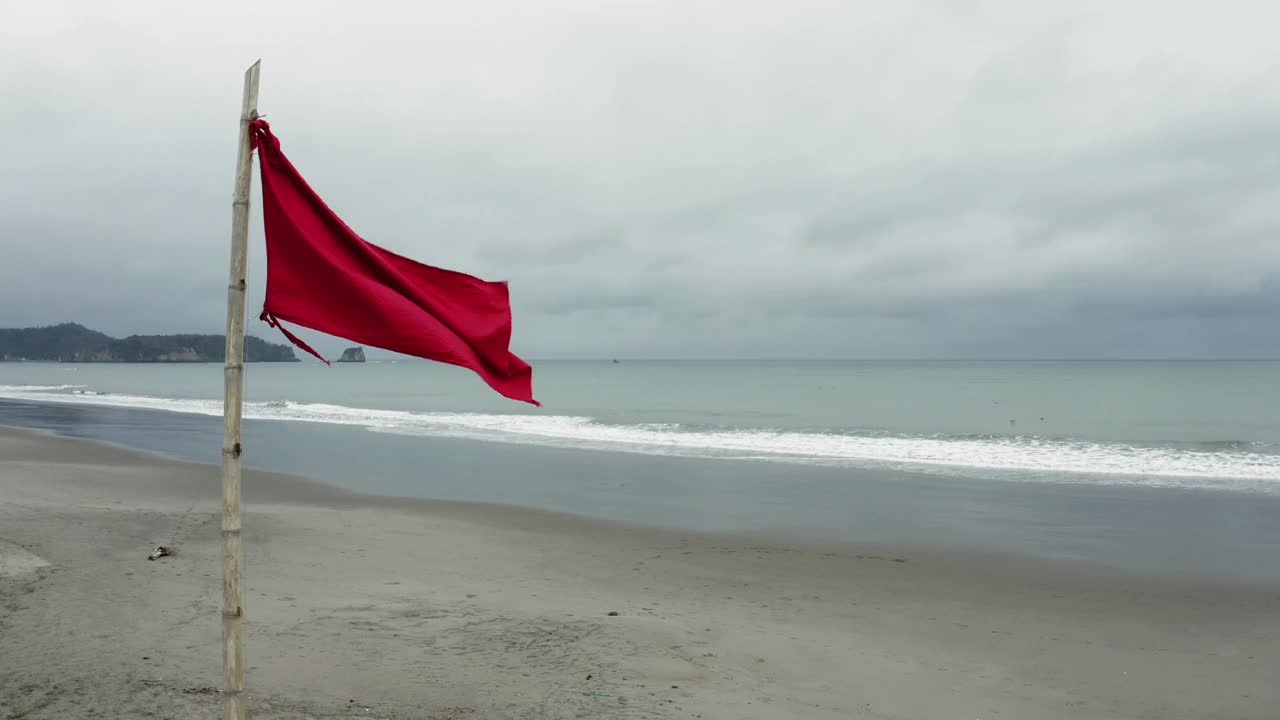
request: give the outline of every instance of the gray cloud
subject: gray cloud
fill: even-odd
[[[995,2],[606,3],[560,0],[531,4],[512,0],[446,8],[408,3],[226,3],[206,8],[131,2],[30,3],[4,12],[0,52],[0,326],[76,320],[112,333],[221,330],[240,73],[254,57],[265,58],[261,104],[295,163],[337,211],[369,240],[433,264],[511,281],[518,352],[529,356],[1208,357],[1280,355],[1280,201],[1280,59],[1268,30],[1280,24],[1280,7],[1260,1],[1213,4]],[[260,302],[264,259],[259,223],[252,240],[250,317]]]

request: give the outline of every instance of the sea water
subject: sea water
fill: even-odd
[[[246,380],[246,463],[305,474],[368,492],[508,502],[645,522],[712,529],[807,528],[859,540],[950,544],[1196,572],[1234,568],[1249,576],[1280,574],[1280,362],[535,362],[534,387],[543,409],[504,400],[469,372],[412,359],[326,367],[312,362],[249,365]],[[222,374],[220,365],[129,365],[0,363],[0,423],[34,426],[121,442],[208,463],[219,459]]]

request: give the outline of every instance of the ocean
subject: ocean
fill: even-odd
[[[534,362],[540,409],[502,399],[467,371],[410,359],[326,366],[314,363],[249,365],[246,381],[245,463],[265,469],[290,471],[364,492],[528,505],[642,523],[710,530],[778,532],[825,540],[943,545],[1094,562],[1154,572],[1280,579],[1280,374],[1280,362]],[[0,423],[54,430],[212,463],[219,459],[222,376],[221,365],[89,365],[0,363]]]

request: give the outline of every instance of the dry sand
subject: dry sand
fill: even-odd
[[[1028,719],[1033,718],[1280,718],[1280,589],[1142,578],[1092,568],[918,549],[799,546],[761,538],[718,536],[639,528],[526,509],[358,496],[296,478],[252,472],[246,475],[246,650],[251,718],[800,718]],[[147,718],[220,718],[218,470],[87,442],[0,429],[0,719]],[[176,544],[179,555],[149,563],[145,557],[156,544]]]

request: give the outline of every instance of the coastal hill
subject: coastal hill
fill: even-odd
[[[170,335],[132,335],[120,340],[73,322],[46,327],[0,329],[0,361],[30,361],[139,363],[222,362],[225,357],[225,336],[188,334]],[[245,340],[246,362],[298,362],[291,346],[269,343],[257,337],[247,336]]]

